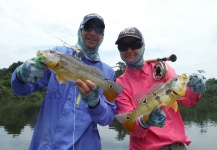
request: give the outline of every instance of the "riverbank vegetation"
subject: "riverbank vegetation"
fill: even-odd
[[[13,64],[8,68],[0,69],[0,126],[4,126],[5,130],[9,133],[16,135],[20,134],[23,127],[28,123],[33,129],[40,107],[41,107],[41,103],[45,94],[46,88],[38,91],[26,96],[20,96],[13,93],[10,82],[12,73],[13,73],[17,66],[19,66],[23,62],[18,62]],[[201,100],[198,104],[194,106],[190,109],[186,107],[179,106],[179,110],[181,111],[182,116],[185,123],[190,125],[192,121],[198,122],[199,126],[203,126],[203,123],[205,119],[214,120],[215,126],[217,123],[217,116],[215,112],[217,108],[217,79],[208,79],[206,84],[207,88],[206,93],[202,95]],[[116,73],[116,77],[120,76],[124,72],[125,68],[125,64],[122,62],[118,62],[116,68],[117,66]],[[120,126],[116,130],[120,131],[125,130],[122,125],[118,125]],[[117,122],[115,120],[114,124],[116,127]],[[123,136],[125,136],[126,132]],[[121,135],[120,138],[121,140]]]

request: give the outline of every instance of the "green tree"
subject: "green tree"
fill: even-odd
[[[115,71],[116,77],[116,78],[123,74],[126,68],[126,64],[123,62],[119,62],[115,64],[117,65],[115,67],[119,68]]]

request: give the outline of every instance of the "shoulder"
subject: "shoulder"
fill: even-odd
[[[99,61],[102,65],[105,70],[106,68],[106,70],[114,72],[114,69],[113,71],[112,67],[105,63],[101,61]]]
[[[62,46],[57,46],[52,49],[60,52],[63,53],[65,53],[70,55],[74,54],[74,50],[70,47]]]

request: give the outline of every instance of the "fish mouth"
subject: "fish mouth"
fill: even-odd
[[[47,66],[44,62],[40,62],[40,65],[44,66],[42,67],[47,67]]]

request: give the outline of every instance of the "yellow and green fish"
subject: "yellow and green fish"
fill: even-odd
[[[148,94],[139,100],[139,104],[138,106],[133,112],[124,114],[120,114],[116,115],[116,119],[124,125],[126,129],[130,132],[134,130],[135,125],[137,117],[142,116],[140,115],[145,115],[145,119],[147,120],[151,112],[157,107],[161,104],[165,104],[166,105],[166,109],[167,111],[170,107],[174,109],[175,113],[178,109],[177,100],[185,95],[187,86],[188,81],[189,83],[189,77],[185,74],[181,74],[183,75],[178,75],[160,86],[159,88],[149,94]]]
[[[106,98],[109,102],[114,102],[118,95],[118,94],[122,92],[124,88],[120,85],[112,81],[107,80],[102,77],[103,76],[103,72],[97,68],[96,67],[87,65],[76,57],[66,54],[53,50],[46,50],[42,51],[38,51],[37,54],[37,58],[36,60],[41,63],[46,65],[49,69],[56,73],[56,78],[59,83],[63,83],[67,84],[67,80],[75,82],[78,78],[85,82],[86,80],[90,80],[92,81],[99,86],[103,88],[104,94]]]

